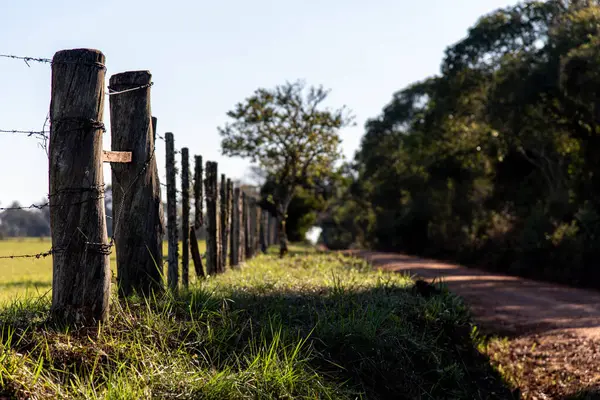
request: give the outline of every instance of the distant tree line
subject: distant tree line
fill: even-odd
[[[551,0],[527,2],[493,12],[480,18],[465,38],[447,49],[441,67],[441,74],[411,85],[395,93],[380,115],[366,122],[366,132],[353,163],[348,167],[340,194],[328,208],[322,223],[324,241],[332,248],[342,248],[354,245],[448,258],[517,274],[599,287],[600,230],[600,12],[598,1]]]

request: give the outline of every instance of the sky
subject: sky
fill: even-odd
[[[446,47],[462,39],[481,15],[517,2],[508,0],[431,0],[427,1],[383,0],[277,0],[169,0],[105,0],[98,2],[83,0],[1,1],[0,54],[50,58],[59,50],[77,48],[95,48],[106,55],[107,79],[113,74],[133,70],[150,70],[154,84],[151,90],[152,114],[158,118],[158,133],[174,132],[176,148],[188,147],[191,153],[219,163],[219,171],[234,179],[248,179],[249,161],[221,156],[218,128],[228,120],[225,113],[259,87],[271,88],[288,81],[303,80],[309,85],[321,85],[331,90],[326,105],[337,108],[345,105],[353,111],[357,125],[341,130],[343,154],[350,160],[358,148],[366,120],[378,116],[395,92],[414,82],[438,74]],[[49,109],[51,66],[32,62],[29,67],[22,61],[0,58],[0,130],[41,130]],[[15,199],[26,205],[42,200],[48,193],[48,158],[36,139],[22,135],[0,134],[0,206],[7,206]],[[164,181],[164,142],[157,142],[157,156],[160,178]],[[110,151],[110,128],[104,137],[104,148]],[[109,129],[109,104],[106,98],[104,120]],[[110,183],[110,165],[104,164],[105,181]]]

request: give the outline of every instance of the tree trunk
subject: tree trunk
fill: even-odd
[[[286,219],[282,216],[278,216],[279,239],[280,249],[280,257],[284,257],[288,252],[288,244],[286,230]]]

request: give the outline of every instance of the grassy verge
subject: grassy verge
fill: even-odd
[[[469,315],[459,299],[447,293],[424,299],[411,289],[413,283],[403,276],[372,271],[364,262],[338,254],[293,254],[282,260],[272,256],[260,256],[249,262],[245,267],[196,284],[190,291],[175,298],[164,296],[150,300],[113,301],[111,319],[108,324],[92,329],[60,328],[47,322],[48,303],[43,300],[25,300],[11,304],[0,311],[0,397],[123,399],[151,398],[224,399],[417,399],[422,398],[507,399],[510,394],[473,343]]]

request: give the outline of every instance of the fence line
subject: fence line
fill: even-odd
[[[188,283],[188,250],[192,257],[198,278],[224,272],[229,267],[236,267],[273,244],[271,225],[273,220],[254,198],[247,196],[222,174],[219,191],[217,163],[208,160],[204,171],[201,156],[195,155],[194,175],[190,174],[189,152],[174,148],[174,134],[159,135],[156,129],[156,119],[151,117],[149,95],[152,84],[149,71],[132,71],[111,76],[109,87],[103,91],[106,67],[103,54],[95,50],[78,49],[57,52],[53,59],[0,54],[0,57],[31,62],[52,64],[52,100],[67,96],[76,98],[77,102],[68,103],[54,102],[41,131],[0,130],[0,133],[25,135],[53,141],[49,157],[50,187],[61,188],[48,195],[48,201],[21,207],[1,207],[0,211],[49,209],[53,216],[51,223],[52,246],[49,250],[35,254],[0,256],[1,259],[53,257],[54,268],[52,314],[74,322],[88,322],[107,319],[110,270],[108,256],[116,247],[119,294],[129,295],[128,285],[143,292],[146,284],[140,284],[147,276],[130,262],[140,258],[134,247],[146,246],[155,270],[158,264],[162,272],[162,239],[166,232],[169,238],[168,287],[175,293],[178,289],[179,273],[177,203],[177,193],[181,193],[184,248],[182,279],[184,289]],[[129,152],[129,161],[114,161],[122,158],[97,159],[102,155],[101,141],[87,141],[84,148],[80,148],[80,135],[68,135],[75,131],[88,136],[106,132],[100,111],[106,96],[110,99],[112,145],[115,150]],[[104,208],[105,186],[97,165],[110,159],[113,175],[113,216],[106,216]],[[161,184],[157,171],[155,138],[167,143],[167,182]],[[202,264],[195,230],[207,228],[206,273]],[[176,190],[175,154],[182,154],[182,190]],[[165,233],[160,187],[167,187],[168,225]],[[66,153],[77,170],[69,171],[55,167]],[[193,175],[194,222],[190,223],[191,179]],[[157,216],[151,229],[135,218],[149,219],[149,213]],[[106,217],[114,221],[111,237],[106,234]],[[159,275],[151,288],[165,287]],[[158,240],[159,249],[149,250],[148,245]],[[136,108],[135,117],[121,111]],[[120,277],[127,273],[131,282],[126,284]],[[124,143],[143,134],[143,140]],[[57,265],[61,267],[60,277],[56,277]],[[86,70],[75,65],[97,68]],[[207,208],[205,214],[202,206],[205,200]],[[134,209],[139,215],[131,214]]]

